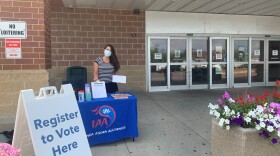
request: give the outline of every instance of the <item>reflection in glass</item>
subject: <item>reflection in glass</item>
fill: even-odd
[[[234,43],[234,61],[237,62],[248,62],[249,58],[248,60],[249,57],[248,48],[248,41],[246,40],[235,40]]]
[[[186,40],[184,39],[171,39],[170,42],[170,62],[186,62]]]
[[[207,64],[202,64],[204,65],[192,65],[192,83],[193,85],[204,84],[208,84],[208,73]]]
[[[269,76],[269,82],[274,82],[272,81],[280,80],[280,64],[269,64],[269,74],[268,72]]]
[[[166,67],[168,66],[164,65],[152,65],[151,68],[151,86],[167,86],[167,77],[166,70],[167,68]]]
[[[235,65],[234,66],[234,83],[248,83],[248,64],[237,64]]]
[[[280,41],[269,41],[269,61],[279,61],[280,59]]]
[[[150,53],[151,63],[167,63],[167,39],[153,39],[149,40],[151,41]]]
[[[227,82],[227,65],[225,64],[214,64],[212,67],[212,84],[226,84]]]
[[[193,62],[207,62],[208,60],[208,40],[206,39],[193,39],[192,42],[192,58]]]
[[[170,65],[170,80],[171,85],[186,85],[186,65]]]
[[[264,41],[262,40],[252,40],[251,47],[251,59],[253,62],[257,62],[264,61]]]
[[[212,61],[215,62],[226,62],[227,60],[227,40],[225,39],[213,39],[212,42]]]
[[[264,80],[264,65],[262,64],[252,64],[251,67],[251,82],[263,82]]]

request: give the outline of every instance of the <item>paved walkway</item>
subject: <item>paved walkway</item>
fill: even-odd
[[[236,97],[235,92],[238,92],[240,96],[244,90],[250,93],[261,93],[266,89],[271,90],[273,87],[252,87],[254,88],[228,89],[202,90],[181,91],[159,92],[150,93],[142,92],[134,92],[138,99],[138,119],[139,137],[133,142],[131,138],[107,144],[98,145],[91,148],[94,156],[210,156],[211,154],[210,150],[211,136],[211,118],[208,107],[209,102],[216,103],[216,100],[223,94],[225,90],[235,97]],[[0,124],[0,129],[6,128],[11,125]]]
[[[211,156],[211,118],[208,107],[209,102],[216,103],[216,100],[223,94],[225,90],[229,92],[234,97],[238,97],[234,94],[239,93],[240,96],[246,89],[248,93],[261,93],[266,89],[271,90],[273,87],[254,87],[252,88],[226,89],[205,90],[179,91],[148,93],[139,92],[134,94],[138,97],[138,120],[139,136],[133,143],[131,139],[122,140],[114,143],[100,145],[92,147],[92,151],[95,156],[112,156],[110,155],[119,156]]]

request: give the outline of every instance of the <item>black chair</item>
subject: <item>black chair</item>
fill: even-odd
[[[85,88],[85,83],[87,83],[87,68],[79,66],[71,66],[73,67],[69,67],[66,69],[67,75],[67,80],[62,82],[63,84],[67,84],[71,83],[75,92],[76,98],[79,90],[84,90]]]

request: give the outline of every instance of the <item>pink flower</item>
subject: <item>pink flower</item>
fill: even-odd
[[[253,102],[254,100],[254,95],[253,94],[249,94],[247,97],[247,98],[249,102]]]
[[[277,109],[276,116],[280,116],[280,109]]]
[[[271,110],[274,109],[276,109],[276,116],[280,116],[280,104],[273,102],[271,102],[270,105],[269,105]]]
[[[270,104],[270,108],[275,109],[276,108],[280,108],[280,104],[279,104],[275,102],[271,102]]]
[[[228,99],[226,100],[230,99],[230,94],[225,91],[224,96],[223,94],[223,98]]]
[[[20,156],[20,150],[17,149],[11,146],[10,144],[6,143],[0,143],[0,155],[3,156]]]
[[[219,98],[217,101],[218,101],[221,105],[223,101],[222,98]]]

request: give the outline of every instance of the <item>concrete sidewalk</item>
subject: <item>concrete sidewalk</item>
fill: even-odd
[[[261,94],[265,89],[270,90],[276,87],[255,87],[251,88],[227,89],[203,90],[178,91],[147,93],[140,92],[134,93],[138,98],[138,119],[139,137],[132,143],[132,139],[128,139],[108,144],[105,144],[92,147],[92,151],[95,156],[176,156],[207,156],[211,155],[211,149],[210,145],[211,141],[211,118],[208,107],[209,102],[216,103],[217,99],[223,95],[224,91],[228,91],[233,97],[237,97],[236,92],[242,97],[242,93],[247,90],[248,93],[256,93]]]
[[[135,138],[135,142],[130,138],[111,143],[98,145],[91,148],[92,152],[94,156],[205,156],[211,155],[210,147],[211,139],[211,118],[208,107],[209,102],[216,103],[217,99],[223,95],[224,91],[228,91],[233,97],[237,97],[234,92],[238,92],[240,96],[246,90],[250,93],[262,93],[265,89],[270,90],[274,89],[276,87],[254,87],[250,88],[230,89],[201,90],[181,91],[159,92],[150,93],[142,92],[134,92],[138,99],[138,119],[139,137]],[[0,130],[7,129],[13,129],[13,124],[0,124]]]

